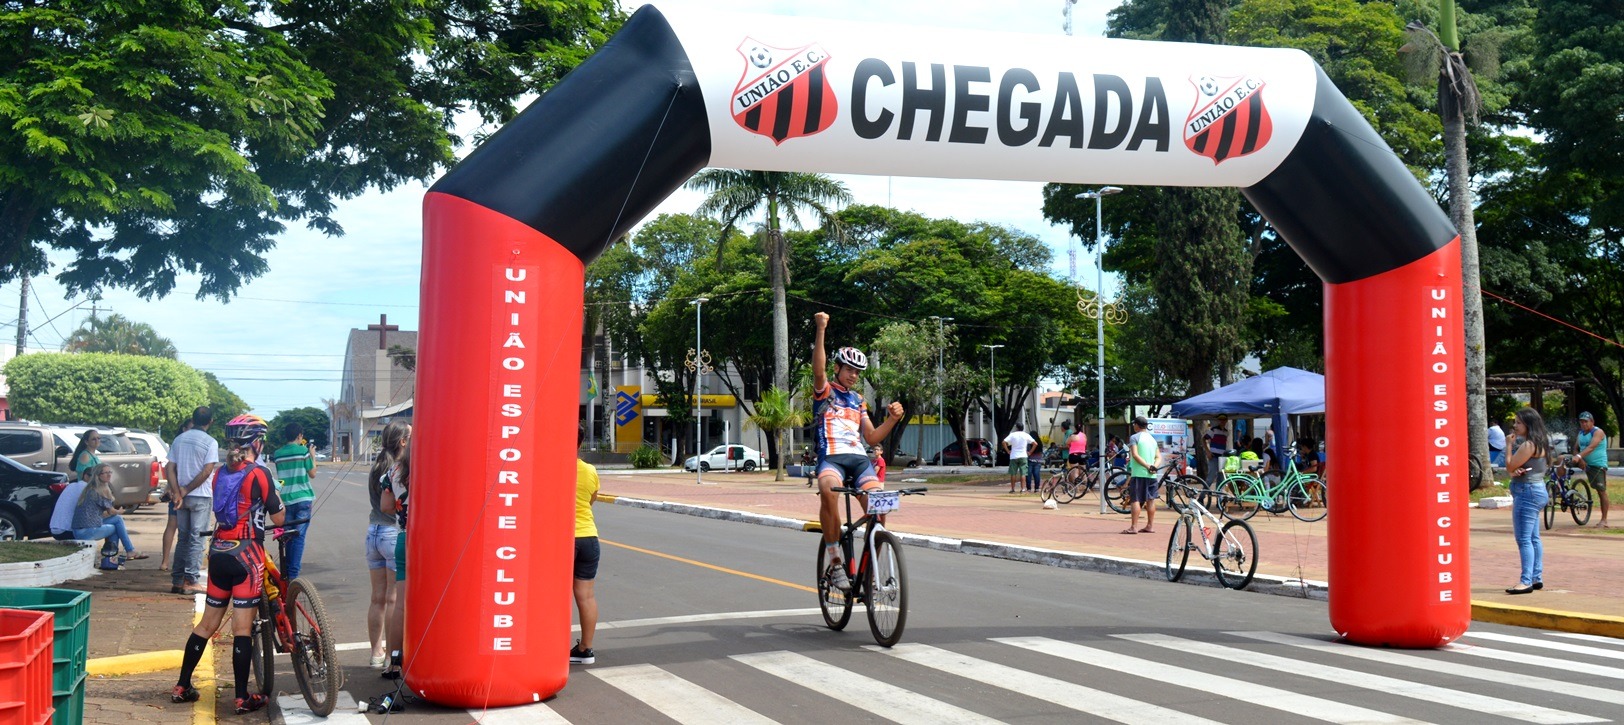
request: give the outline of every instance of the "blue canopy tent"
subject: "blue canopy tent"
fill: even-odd
[[[1325,379],[1323,375],[1291,367],[1280,367],[1215,390],[1175,403],[1172,409],[1173,417],[1194,418],[1215,416],[1219,414],[1270,417],[1275,435],[1275,461],[1282,461],[1290,435],[1286,419],[1287,415],[1325,413]]]

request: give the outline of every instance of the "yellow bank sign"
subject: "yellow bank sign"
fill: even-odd
[[[722,394],[706,394],[701,396],[701,409],[717,408],[721,409],[732,408],[738,405],[737,399],[734,395]],[[661,408],[666,407],[665,401],[655,394],[641,394],[640,401],[643,408]],[[693,396],[686,396],[691,405]]]

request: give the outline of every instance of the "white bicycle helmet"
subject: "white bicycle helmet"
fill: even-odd
[[[868,365],[866,356],[860,351],[852,347],[842,347],[835,353],[834,360],[836,363],[846,365],[861,371],[866,369]]]

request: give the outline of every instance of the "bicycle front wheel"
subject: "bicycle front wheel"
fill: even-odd
[[[1166,554],[1166,576],[1168,581],[1176,582],[1181,579],[1187,564],[1191,542],[1191,529],[1188,518],[1182,516],[1175,521],[1170,537]]]
[[[302,577],[290,583],[286,598],[285,612],[292,624],[294,636],[291,658],[295,675],[310,710],[319,717],[327,717],[334,708],[342,681],[343,671],[336,658],[336,646],[323,603],[314,585]]]
[[[898,540],[890,532],[882,529],[874,532],[873,548],[869,555],[868,578],[868,617],[872,633],[877,643],[884,647],[891,647],[900,640],[906,621],[908,600],[905,567]]]
[[[1253,579],[1257,565],[1257,539],[1249,524],[1242,520],[1232,520],[1223,524],[1214,543],[1215,554],[1213,562],[1218,580],[1226,587],[1237,590],[1245,588]]]
[[[1557,508],[1561,504],[1563,489],[1561,485],[1556,483],[1547,482],[1548,502],[1542,513],[1543,523],[1544,528],[1548,530],[1553,527]]]
[[[1577,525],[1584,526],[1590,518],[1594,496],[1592,488],[1587,480],[1577,480],[1572,483],[1568,494],[1567,505],[1570,514]]]
[[[828,627],[837,631],[844,629],[850,619],[852,607],[852,598],[850,593],[834,587],[830,584],[828,574],[832,564],[826,559],[827,547],[820,537],[816,557],[817,569],[816,573],[817,591],[821,613]]]
[[[1244,520],[1252,518],[1259,509],[1261,496],[1255,481],[1244,477],[1231,477],[1221,484],[1218,499],[1222,502],[1219,509],[1224,517],[1233,520]]]
[[[1129,478],[1126,471],[1118,470],[1107,471],[1109,477],[1103,493],[1110,509],[1119,514],[1128,514],[1131,510]]]
[[[1328,512],[1328,494],[1324,482],[1319,480],[1305,481],[1299,480],[1292,483],[1287,492],[1288,506],[1292,515],[1303,522],[1316,522],[1324,519]],[[1319,493],[1320,505],[1315,509],[1313,493]],[[1317,490],[1310,491],[1310,486]]]
[[[268,596],[262,594],[257,610],[251,636],[257,651],[251,661],[251,669],[254,692],[273,698],[276,635],[275,630],[275,621],[271,611],[271,604]]]

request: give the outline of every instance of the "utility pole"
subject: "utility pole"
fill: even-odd
[[[25,341],[28,328],[27,318],[28,298],[30,287],[30,279],[26,274],[21,277],[21,290],[19,306],[19,315],[17,323],[16,356],[24,355],[26,345]]]

